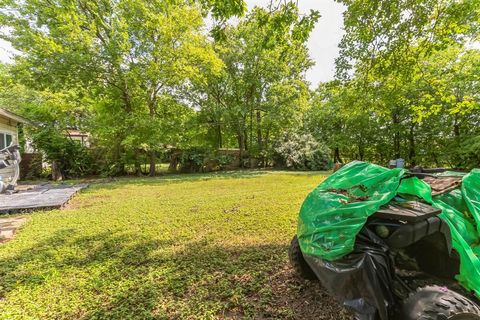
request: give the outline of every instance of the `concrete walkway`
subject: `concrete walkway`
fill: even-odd
[[[78,192],[88,186],[87,184],[69,185],[58,185],[42,184],[26,190],[22,190],[21,187],[19,192],[10,195],[2,194],[0,196],[0,213],[6,213],[27,212],[35,210],[57,209],[62,207]]]

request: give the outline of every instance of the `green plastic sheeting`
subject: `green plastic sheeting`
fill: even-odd
[[[331,260],[339,258],[353,250],[355,237],[364,225],[368,217],[394,198],[402,176],[406,173],[403,169],[387,169],[383,167],[363,162],[352,162],[329,177],[307,196],[300,211],[298,229],[297,233],[301,247],[303,253]]]
[[[441,218],[446,221],[450,228],[452,236],[452,246],[460,254],[460,273],[457,277],[458,281],[465,287],[476,292],[480,297],[480,169],[476,169],[463,176],[461,187],[448,193],[432,197],[430,185],[415,177],[407,177],[405,169],[389,169],[369,163],[355,161],[347,165],[329,177],[308,195],[303,204],[300,211],[297,234],[303,254],[315,256],[328,260],[335,260],[353,251],[355,238],[366,222],[367,218],[398,195],[403,197],[416,196],[436,207],[442,209]]]

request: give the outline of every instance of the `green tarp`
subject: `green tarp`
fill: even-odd
[[[329,177],[307,196],[300,210],[297,235],[303,253],[309,255],[328,260],[335,260],[353,251],[355,238],[366,222],[367,218],[398,195],[403,196],[409,195],[421,198],[435,207],[442,209],[440,216],[449,225],[452,234],[453,248],[459,253],[461,261],[460,273],[457,277],[458,281],[465,287],[475,291],[480,297],[480,169],[473,170],[468,174],[463,176],[461,187],[448,193],[432,197],[431,187],[419,178],[406,176],[407,171],[403,169],[389,169],[369,163],[355,161],[347,165]]]

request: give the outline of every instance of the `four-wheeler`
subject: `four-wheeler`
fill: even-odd
[[[305,279],[319,280],[324,288],[344,306],[355,314],[355,319],[364,320],[414,320],[480,320],[480,307],[472,289],[475,275],[466,273],[470,262],[467,253],[471,254],[468,248],[463,251],[459,230],[472,233],[471,247],[477,240],[475,222],[470,211],[474,210],[459,194],[470,195],[462,187],[464,174],[431,172],[424,170],[409,172],[403,169],[390,173],[367,163],[356,162],[336,173],[310,194],[302,207],[297,234],[291,242],[289,253],[290,262],[296,272]],[[352,244],[349,248],[349,231],[352,231]],[[455,204],[458,210],[451,209],[446,203]]]

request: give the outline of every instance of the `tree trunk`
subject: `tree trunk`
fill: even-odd
[[[251,108],[250,111],[250,121],[249,119],[250,125],[250,132],[249,136],[250,140],[248,145],[251,147],[252,147],[253,143],[253,108]],[[252,152],[249,152],[249,166],[251,166],[252,160]],[[245,135],[246,137],[246,134]]]
[[[250,145],[248,143],[248,135],[247,128],[245,128],[244,131],[243,135],[244,141],[244,148],[246,151],[250,149]]]
[[[137,159],[135,159],[134,170],[134,174],[139,177],[142,176],[141,164],[140,163]]]
[[[139,153],[141,151],[137,150],[135,151],[134,160],[134,174],[137,176],[142,176],[141,163],[140,164]]]
[[[243,138],[244,140],[243,144],[245,153],[245,156],[249,156],[248,157],[250,161],[250,154],[251,155],[250,149],[250,145],[248,143],[248,131],[246,126],[243,131]],[[249,160],[249,164],[250,162]]]
[[[114,145],[113,160],[115,167],[115,171],[110,173],[110,174],[114,176],[121,175],[125,174],[125,170],[124,155],[125,150],[121,143],[122,143],[123,138],[118,137],[116,140]]]
[[[149,151],[149,175],[150,177],[154,177],[156,174],[156,156],[155,151],[151,150],[153,151]]]
[[[263,147],[265,151],[264,163],[263,164],[265,169],[269,164],[269,160],[272,160],[268,157],[269,139],[269,129],[267,128],[264,141],[263,142]]]
[[[177,168],[179,160],[180,155],[181,157],[181,152],[180,152],[176,150],[171,152],[170,161],[169,167],[167,171],[172,173],[177,172]]]
[[[222,137],[222,130],[221,125],[222,124],[218,123],[217,128],[217,144],[219,149],[221,149],[223,144]]]
[[[122,144],[124,137],[118,134],[115,142],[114,153],[114,161],[116,168],[115,172],[112,172],[112,175],[125,175],[125,149]],[[122,80],[122,84],[121,94],[123,102],[123,107],[126,113],[128,114],[132,113],[133,109],[128,85],[126,81]]]
[[[454,121],[454,134],[455,138],[459,138],[460,136],[460,128],[458,116],[459,115],[455,114]]]
[[[57,161],[53,159],[52,164],[52,180],[57,181],[62,181],[64,180],[64,176]]]
[[[243,135],[243,131],[239,128],[237,131],[237,136],[239,151],[239,159],[240,165],[239,163],[240,168],[243,168],[243,159],[245,148],[245,140]]]
[[[440,162],[439,164],[438,158],[435,152],[434,154],[433,152],[432,156],[434,161],[437,168],[440,167]]]
[[[155,89],[151,92],[149,104],[148,102],[149,112],[150,117],[154,122],[156,115],[156,94]],[[149,176],[153,178],[156,174],[156,155],[155,150],[150,150],[149,153]],[[154,146],[150,146],[151,148]]]
[[[396,111],[396,110],[393,111],[392,120],[393,128],[394,132],[393,137],[393,141],[394,153],[395,159],[397,159],[401,157],[401,139],[399,126],[400,122],[399,117]]]
[[[257,140],[258,152],[259,154],[262,167],[264,166],[264,160],[265,162],[263,151],[264,150],[262,134],[261,121],[261,112],[257,110],[256,115],[257,135]]]
[[[365,160],[364,159],[364,147],[362,142],[361,141],[358,145],[359,159],[361,161]]]
[[[334,162],[337,163],[342,163],[343,165],[343,160],[341,159],[340,154],[339,147],[335,147],[334,152]]]
[[[415,167],[416,165],[416,160],[415,141],[415,123],[412,122],[410,126],[409,139],[409,160],[411,167]]]

